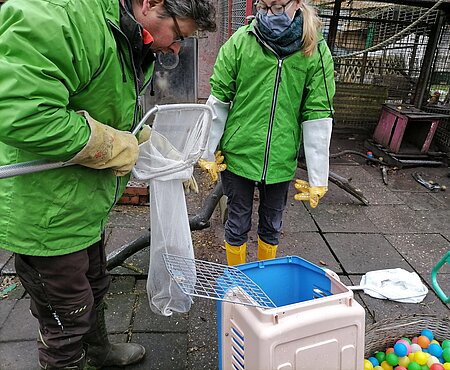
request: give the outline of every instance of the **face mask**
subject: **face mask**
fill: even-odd
[[[262,23],[265,27],[272,30],[275,34],[280,34],[289,27],[293,20],[285,13],[276,16],[268,13],[264,15],[258,14],[258,21]]]

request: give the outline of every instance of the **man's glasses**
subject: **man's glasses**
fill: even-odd
[[[264,2],[260,1],[255,2],[256,11],[261,15],[266,15],[270,9],[273,15],[277,16],[281,15],[285,13],[287,7],[291,4],[293,0],[289,0],[286,4],[283,5],[279,4],[275,4],[271,6],[267,6]]]
[[[171,16],[173,20],[175,28],[177,38],[176,36],[176,39],[175,37],[173,42],[176,43],[180,43],[184,41],[184,37],[181,32],[180,28],[175,16],[172,13]]]

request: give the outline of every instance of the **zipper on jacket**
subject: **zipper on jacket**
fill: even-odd
[[[276,74],[275,85],[272,101],[268,132],[266,142],[263,169],[262,177],[261,181],[265,181],[267,172],[270,147],[271,138],[272,134],[274,117],[275,113],[276,104],[280,81],[281,79],[281,74],[283,59],[278,59],[277,72]]]
[[[138,123],[139,117],[139,113],[141,109],[141,98],[139,94],[138,79],[137,72],[134,66],[134,58],[131,51],[131,47],[132,47],[130,42],[126,36],[119,27],[117,27],[112,21],[108,20],[109,25],[112,27],[114,33],[115,30],[126,42],[128,46],[128,51],[131,62],[131,68],[133,73],[136,98],[133,116],[132,126],[130,130],[131,131],[135,128]],[[116,176],[116,185],[115,190],[114,201],[109,210],[109,213],[117,202],[119,198],[120,178]],[[119,40],[116,41],[119,43]]]

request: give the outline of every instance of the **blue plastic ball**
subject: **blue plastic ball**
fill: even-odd
[[[379,366],[379,360],[378,362],[377,358],[373,357],[369,357],[368,359],[372,364],[375,368],[375,366]]]
[[[403,357],[408,355],[408,348],[404,345],[406,344],[400,343],[396,343],[393,348],[394,348],[394,353],[399,357]]]
[[[433,343],[431,343],[428,348],[428,353],[433,356],[438,357],[442,356],[442,353],[443,351],[439,344]]]
[[[431,330],[427,329],[425,329],[421,331],[421,335],[428,337],[430,340],[431,342],[434,338],[434,336]]]

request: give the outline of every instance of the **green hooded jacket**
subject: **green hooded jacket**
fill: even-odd
[[[305,121],[331,117],[333,113],[332,102],[335,90],[333,61],[328,47],[321,36],[315,53],[308,58],[300,50],[284,58],[280,58],[260,41],[254,28],[255,20],[250,25],[244,26],[237,30],[222,47],[219,52],[211,79],[211,94],[222,102],[232,102],[219,147],[224,155],[228,170],[240,176],[256,181],[264,181],[269,184],[293,180],[296,168],[301,136],[301,123]]]
[[[84,118],[75,112],[85,110],[96,120],[121,130],[130,131],[138,122],[141,114],[139,102],[143,91],[139,91],[128,40],[120,28],[119,0],[13,0],[5,3],[0,10],[0,165],[11,164],[40,159],[63,161],[70,159],[84,147],[90,137],[90,130]],[[84,249],[99,240],[110,211],[123,192],[129,176],[115,177],[111,170],[96,170],[81,166],[69,166],[62,168],[35,173],[0,180],[0,247],[17,253],[38,256],[52,256],[66,254]],[[147,80],[154,70],[151,62],[145,72]]]

